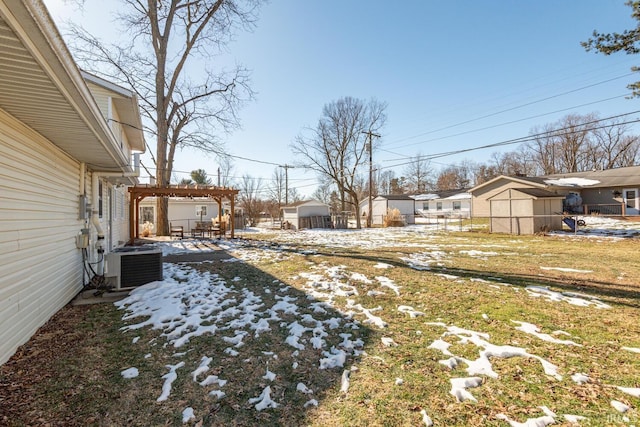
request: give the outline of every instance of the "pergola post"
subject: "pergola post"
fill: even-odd
[[[234,238],[235,222],[235,209],[234,205],[235,199],[235,195],[228,197],[230,198],[231,210],[231,236],[232,240]]]

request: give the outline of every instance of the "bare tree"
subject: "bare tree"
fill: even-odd
[[[420,154],[415,157],[411,161],[406,167],[404,172],[406,179],[406,191],[413,193],[424,193],[428,188],[432,186],[432,173],[429,160]]]
[[[260,193],[262,189],[262,181],[260,178],[256,179],[246,174],[242,176],[240,184],[240,191],[238,195],[239,199],[239,206],[243,208],[244,213],[249,219],[251,223],[251,226],[255,226],[259,222],[260,214],[264,209],[264,204],[260,197]]]
[[[376,178],[374,182],[378,183],[377,184],[377,189],[376,194],[391,194],[391,182],[395,177],[395,173],[392,169],[381,170],[380,168],[376,168]]]
[[[286,188],[285,172],[281,167],[276,167],[273,172],[272,177],[272,182],[268,185],[267,190],[269,199],[277,206],[278,212],[278,217],[280,217],[280,210],[282,206],[284,201],[286,200],[285,196]]]
[[[437,177],[436,184],[436,189],[441,191],[446,190],[462,189],[467,188],[473,184],[474,174],[476,167],[471,161],[464,161],[456,165],[451,165],[440,171]]]
[[[391,179],[390,178],[389,186],[389,190],[387,194],[394,195],[398,195],[407,193],[406,192],[406,188],[405,184],[406,180],[405,177],[401,176],[402,177],[395,177]]]
[[[554,129],[552,125],[548,124],[543,127],[534,127],[531,132],[534,136],[532,141],[526,144],[526,149],[531,152],[535,162],[540,167],[542,174],[546,175],[558,173],[558,169],[557,152],[552,135],[553,135]]]
[[[253,94],[249,86],[249,73],[244,67],[238,66],[231,70],[213,69],[211,59],[226,46],[239,29],[252,29],[260,0],[125,0],[117,20],[123,27],[121,32],[125,37],[120,44],[107,45],[77,25],[72,30],[75,41],[73,45],[76,55],[85,68],[128,86],[136,93],[141,102],[141,110],[146,119],[148,133],[154,135],[156,144],[156,179],[159,186],[169,185],[177,148],[191,147],[218,153],[222,152],[220,141],[215,132],[229,132],[238,126],[237,110],[243,102],[252,98]],[[167,216],[168,202],[167,198],[158,198],[156,231],[158,235],[167,235],[169,231]],[[197,72],[189,69],[189,64],[196,60],[202,61]]]
[[[588,155],[591,168],[600,169],[608,169],[620,167],[632,166],[636,164],[638,149],[640,145],[640,139],[634,135],[628,135],[628,127],[619,121],[614,119],[609,122],[609,126],[599,127],[592,132],[593,141],[590,151]]]
[[[583,115],[570,114],[551,125],[545,125],[542,130],[534,129],[534,140],[526,145],[540,166],[543,174],[568,173],[588,169],[588,158],[587,154],[591,148],[589,136],[593,129],[596,118],[595,114]]]
[[[564,130],[557,132],[554,137],[561,162],[559,171],[568,173],[582,171],[588,169],[587,158],[586,154],[590,148],[590,142],[589,137],[590,133],[593,128],[594,115],[587,115],[583,116],[571,114],[558,122],[557,127]]]
[[[289,193],[288,191],[289,199],[289,203],[295,203],[299,202],[303,200],[303,195],[299,192],[297,188],[293,187],[289,189]]]
[[[331,204],[331,200],[333,189],[333,183],[328,180],[320,181],[318,186],[312,195],[313,198],[317,200],[327,204]]]
[[[218,162],[219,162],[218,171],[220,179],[219,180],[218,185],[225,187],[231,186],[233,182],[233,176],[234,166],[233,161],[230,157],[225,155],[218,156]]]
[[[503,173],[499,173],[497,167],[493,165],[481,164],[476,168],[475,175],[475,184],[478,185],[488,181],[502,174]]]
[[[502,153],[497,152],[492,154],[491,157],[490,167],[494,173],[494,177],[500,175],[515,176],[519,175],[534,176],[538,174],[539,168],[535,160],[532,152],[524,145],[513,151]]]
[[[361,175],[363,166],[368,164],[367,145],[367,137],[364,132],[376,132],[380,130],[386,121],[386,104],[373,100],[366,103],[361,100],[349,97],[345,97],[326,105],[323,109],[323,114],[316,127],[309,130],[309,136],[299,135],[292,147],[293,152],[301,157],[308,167],[335,183],[341,199],[341,210],[345,212],[347,202],[351,205],[357,221],[357,228],[361,228],[360,207],[362,184]]]

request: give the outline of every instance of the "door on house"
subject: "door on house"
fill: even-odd
[[[626,206],[625,210],[627,215],[640,215],[640,201],[638,195],[638,189],[623,189],[623,196],[624,196],[623,200]]]

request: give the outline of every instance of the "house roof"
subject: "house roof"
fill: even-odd
[[[565,183],[565,185],[583,188],[622,187],[627,186],[640,186],[640,166],[626,167],[602,170],[589,171],[561,174],[548,175],[542,178],[546,181]],[[580,180],[598,181],[594,182],[582,181]]]
[[[113,94],[112,100],[115,105],[129,143],[133,150],[144,152],[146,148],[137,96],[133,92],[114,83],[84,71],[80,71],[85,80],[101,87],[107,90]]]
[[[545,188],[547,186],[544,182],[544,178],[540,177],[509,176],[505,175],[501,175],[490,180],[476,186],[468,190],[469,193],[472,193],[476,191],[492,184],[500,180],[509,180],[541,188]]]
[[[433,193],[426,193],[428,194],[423,194],[413,195],[411,196],[414,200],[419,201],[423,201],[432,200],[440,198],[439,194]]]
[[[448,200],[454,200],[467,199],[471,198],[471,194],[467,190],[463,189],[459,189],[455,190],[450,190],[440,191],[436,193],[432,193],[416,195],[411,196],[414,200],[418,201],[439,200],[447,199]]]
[[[407,200],[414,201],[414,200],[411,196],[400,194],[402,195],[379,195],[375,198],[377,199],[382,198],[382,199],[391,200]]]
[[[297,208],[301,206],[326,206],[328,207],[329,205],[320,201],[316,200],[303,200],[297,202],[291,203],[281,207],[284,208]]]
[[[472,193],[501,179],[505,179],[525,184],[539,188],[562,188],[566,189],[577,188],[579,189],[590,188],[633,187],[640,186],[640,166],[626,167],[602,170],[596,170],[571,173],[557,174],[553,174],[536,177],[507,176],[503,175],[494,178],[484,183],[477,185],[468,191]]]
[[[0,1],[0,107],[4,110],[42,135],[72,157],[87,164],[90,168],[116,172],[133,172],[131,161],[119,146],[62,38],[42,1],[38,0]]]
[[[508,188],[493,196],[488,198],[489,199],[497,198],[506,192],[511,191],[516,191],[530,196],[535,199],[548,198],[558,198],[563,199],[566,197],[563,195],[559,195],[550,191],[544,189],[536,188]]]

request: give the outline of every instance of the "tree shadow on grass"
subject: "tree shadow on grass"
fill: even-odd
[[[182,425],[182,411],[189,406],[194,409],[195,421],[207,425],[243,426],[264,425],[300,425],[313,416],[314,407],[323,400],[339,397],[342,373],[358,361],[362,349],[370,339],[372,332],[368,327],[266,272],[233,257],[225,250],[214,250],[209,253],[175,254],[166,257],[165,282],[174,281],[176,287],[196,281],[212,283],[210,287],[201,284],[188,289],[192,293],[179,297],[182,315],[173,320],[167,319],[162,330],[146,327],[122,331],[128,338],[141,337],[130,349],[137,356],[130,359],[133,366],[142,366],[139,377],[129,381],[141,384],[124,400],[136,402],[133,414],[110,414],[108,422],[149,423],[153,425],[171,420],[172,425]],[[155,402],[161,392],[163,381],[161,377],[183,362],[184,364],[174,369],[177,375],[167,401]],[[209,332],[191,337],[182,345],[175,346],[199,328],[209,328]],[[144,322],[148,315],[125,320],[126,326]],[[185,328],[180,334],[175,331],[190,321],[194,326]],[[274,406],[259,410],[261,405],[274,401]],[[131,305],[122,306],[122,314],[129,312]],[[265,389],[270,393],[268,399],[260,399],[265,397]],[[202,365],[201,373],[195,374]]]
[[[531,286],[546,287],[568,295],[572,293],[583,293],[609,304],[623,305],[640,309],[640,286],[599,280],[587,279],[542,277],[534,274],[508,274],[496,271],[491,272],[453,267],[445,267],[434,265],[422,268],[415,268],[397,258],[398,251],[392,249],[387,251],[378,251],[375,256],[354,252],[343,251],[335,252],[318,251],[314,254],[330,258],[334,257],[347,258],[377,263],[382,262],[398,268],[406,268],[418,272],[422,271],[428,273],[454,275],[464,279],[479,279],[526,288]]]
[[[504,273],[497,271],[492,272],[454,267],[444,267],[436,265],[430,265],[423,268],[414,268],[398,258],[398,248],[389,248],[375,251],[375,255],[364,254],[361,249],[353,249],[338,247],[333,250],[322,249],[318,250],[316,245],[310,245],[300,244],[292,245],[258,241],[251,243],[265,250],[271,250],[288,253],[308,253],[329,258],[345,258],[366,261],[373,263],[382,262],[398,268],[403,268],[435,274],[445,274],[458,276],[462,279],[481,279],[526,288],[530,286],[547,287],[566,294],[577,293],[583,293],[609,304],[618,304],[636,308],[640,308],[640,286],[593,279],[543,277],[535,274],[522,274]]]

